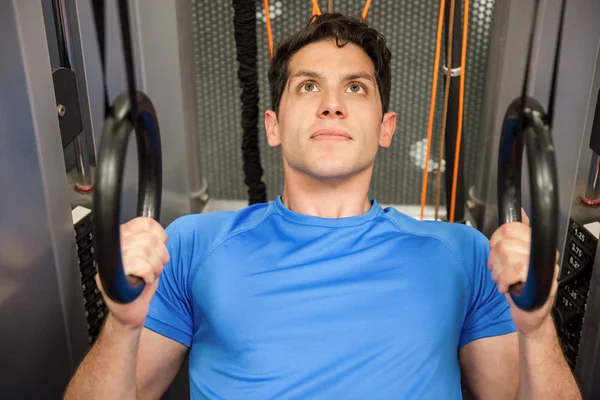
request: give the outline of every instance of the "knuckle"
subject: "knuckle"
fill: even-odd
[[[132,225],[130,226],[137,228],[135,229],[140,229],[144,227],[145,222],[143,217],[137,217],[133,219],[128,223]]]
[[[131,248],[130,247],[129,252],[130,256],[137,258],[144,259],[146,258],[146,251],[144,247],[136,246]]]
[[[166,247],[163,247],[162,252],[162,260],[164,263],[165,264],[169,262],[170,260],[170,254]]]
[[[154,257],[153,256],[153,252],[150,246],[146,245],[145,245],[140,249],[143,255],[144,259],[151,261]]]
[[[155,246],[157,242],[157,241],[154,235],[150,232],[144,232],[139,235],[140,245],[143,247],[147,248],[151,248]]]
[[[129,272],[143,274],[147,271],[151,269],[149,263],[143,258],[137,257],[135,258],[130,258],[125,262],[124,260],[124,269]]]
[[[140,240],[142,241],[144,245],[151,247],[155,247],[160,244],[161,244],[160,238],[152,231],[151,230],[147,230],[140,234]]]
[[[523,259],[517,264],[517,268],[519,272],[525,272],[528,268],[528,264],[527,260]]]
[[[147,217],[139,217],[135,218],[137,219],[141,227],[146,228],[152,227],[151,226],[151,219]]]
[[[499,278],[501,271],[500,267],[495,267],[492,271],[492,280],[498,283],[499,279]]]
[[[123,261],[132,259],[133,257],[134,259],[133,252],[134,248],[130,247],[126,247],[122,246],[121,253],[121,257]]]
[[[507,244],[506,240],[502,240],[498,242],[496,246],[496,252],[501,254],[506,252],[507,250]]]
[[[528,273],[529,266],[528,262],[524,261],[520,263],[519,262],[518,268],[519,276],[524,277],[526,277]]]
[[[530,237],[526,239],[528,240],[523,240],[519,242],[519,245],[524,253],[529,254],[531,249],[531,241]]]
[[[514,224],[512,223],[505,223],[507,224],[503,224],[500,228],[500,233],[504,236],[510,236],[511,232],[512,234]]]
[[[156,235],[152,235],[152,236],[149,243],[153,248],[158,249],[165,246],[163,240],[162,242],[161,238]]]
[[[148,273],[144,275],[144,281],[149,284],[153,283],[155,279],[155,277],[154,273]]]
[[[493,270],[494,265],[495,253],[490,253],[489,258],[488,256],[487,267],[489,271]]]
[[[160,227],[160,228],[155,234],[157,241],[163,244],[167,242],[168,238],[168,236],[165,230]]]

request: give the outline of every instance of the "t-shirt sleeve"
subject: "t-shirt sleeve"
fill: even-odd
[[[474,234],[474,250],[468,253],[472,255],[472,259],[465,260],[470,277],[471,289],[468,308],[461,332],[459,343],[459,348],[477,339],[502,335],[517,331],[510,313],[510,306],[504,294],[498,292],[496,283],[492,280],[491,273],[487,267],[488,256],[490,252],[488,239],[477,230]]]
[[[193,331],[192,303],[188,284],[192,262],[191,258],[193,253],[189,237],[185,233],[185,222],[176,219],[166,230],[168,236],[167,243],[170,258],[159,278],[159,284],[156,292],[150,304],[149,312],[145,322],[145,327],[162,335],[172,339],[188,347],[191,346]]]

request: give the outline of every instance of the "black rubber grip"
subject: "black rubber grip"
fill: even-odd
[[[120,236],[120,218],[122,183],[129,137],[133,128],[130,115],[130,100],[126,91],[116,99],[106,118],[98,154],[96,173],[96,184],[93,202],[93,214],[98,270],[106,294],[113,300],[120,303],[128,303],[136,299],[143,290],[144,284],[140,278],[125,275],[122,262]],[[159,127],[155,109],[148,96],[138,90],[137,95],[138,114],[137,119],[136,140],[138,152],[138,172],[139,176],[138,191],[137,215],[159,220],[160,215],[162,184],[162,159]]]
[[[525,310],[537,309],[547,301],[552,285],[555,267],[558,236],[558,221],[559,209],[557,172],[555,150],[552,140],[552,134],[547,122],[544,111],[538,102],[527,96],[525,107],[521,107],[522,98],[516,99],[508,108],[503,123],[499,149],[497,185],[498,215],[500,225],[521,220],[521,183],[523,150],[525,146],[528,160],[532,210],[530,216],[531,236],[531,244],[529,270],[526,282],[511,286],[510,293],[513,300],[518,307]]]

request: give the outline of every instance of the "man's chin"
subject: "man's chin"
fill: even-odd
[[[323,166],[315,168],[310,168],[309,174],[316,179],[324,181],[339,181],[349,179],[359,174],[363,169],[360,169],[347,166]]]
[[[290,177],[297,174],[303,175],[307,178],[323,181],[341,181],[346,180],[358,175],[366,173],[374,164],[358,165],[355,160],[343,160],[339,158],[334,158],[327,159],[322,157],[299,160],[301,162],[287,162],[284,158],[284,173]]]

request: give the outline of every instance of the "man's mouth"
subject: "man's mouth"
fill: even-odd
[[[310,139],[325,140],[352,140],[351,136],[346,132],[342,130],[330,129],[320,129],[313,133]]]

